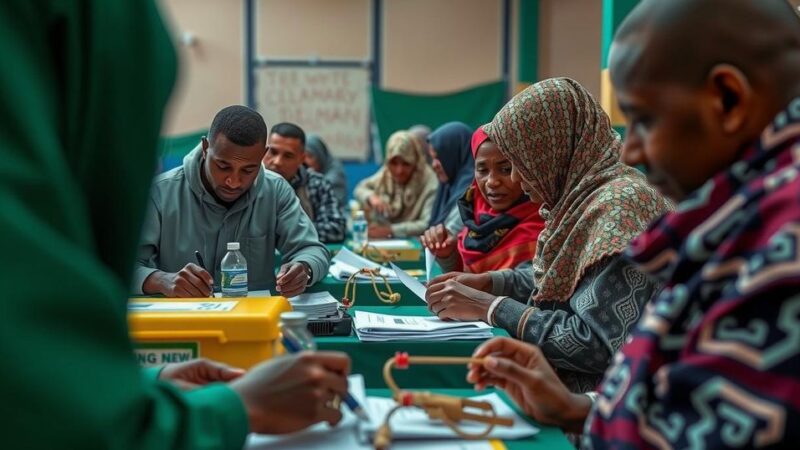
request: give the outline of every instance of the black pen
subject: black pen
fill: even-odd
[[[208,272],[208,270],[205,265],[204,262],[203,258],[200,252],[196,250],[195,252],[195,256],[198,263],[200,267]],[[214,297],[214,285],[212,281],[211,292],[212,290],[210,297]],[[212,277],[213,279],[213,274]]]

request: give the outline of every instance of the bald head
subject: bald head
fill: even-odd
[[[793,91],[785,95],[789,97],[796,95],[800,72],[800,19],[787,0],[643,0],[622,24],[616,35],[609,61],[614,85],[627,85],[643,80],[680,83],[689,86],[699,86],[706,81],[709,71],[718,64],[728,64],[737,68],[756,87],[778,87]]]
[[[800,18],[788,0],[642,0],[620,27],[611,48],[609,67],[619,105],[625,114],[629,126],[621,157],[627,164],[645,166],[651,183],[675,199],[682,199],[715,175],[738,161],[745,150],[754,144],[780,111],[800,94]]]

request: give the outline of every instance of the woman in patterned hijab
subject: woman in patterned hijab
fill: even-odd
[[[594,98],[577,81],[563,78],[542,81],[523,91],[501,110],[485,129],[513,165],[526,191],[543,205],[540,212],[546,224],[539,238],[534,267],[535,300],[568,301],[587,269],[613,255],[621,254],[631,240],[645,230],[651,222],[669,209],[668,201],[649,185],[642,173],[619,162],[621,144],[620,137],[612,128],[608,117]]]
[[[504,329],[519,339],[539,346],[547,359],[557,368],[560,378],[574,392],[585,392],[594,388],[632,327],[640,318],[643,305],[659,291],[659,285],[646,277],[621,255],[629,242],[646,229],[649,223],[669,209],[669,202],[647,184],[643,174],[618,162],[621,143],[607,116],[595,99],[575,81],[561,78],[543,81],[530,87],[511,100],[484,129],[513,166],[513,172],[533,201],[542,204],[540,211],[546,226],[539,236],[532,269],[508,271],[477,275],[491,278],[490,294],[480,291],[482,285],[468,281],[468,276],[456,275],[455,283],[434,279],[428,289],[429,308],[441,318],[458,319],[481,319]],[[524,285],[526,298],[520,298],[519,288]]]

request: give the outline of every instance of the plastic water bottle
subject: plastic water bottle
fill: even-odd
[[[364,211],[360,210],[355,212],[353,223],[352,238],[357,250],[359,251],[367,245],[368,241],[368,226]]]
[[[297,345],[297,348],[287,349],[287,352],[295,352],[305,350],[316,350],[316,344],[313,336],[308,329],[308,322],[307,315],[303,312],[292,311],[281,313],[280,318],[280,328],[285,347],[287,346],[285,341],[288,340]]]
[[[237,242],[230,242],[226,244],[228,252],[221,261],[221,289],[223,297],[246,297],[248,292],[248,285],[247,264],[245,259],[240,250],[240,244]]]

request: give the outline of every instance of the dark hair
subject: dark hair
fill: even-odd
[[[290,138],[299,139],[304,149],[306,142],[306,137],[304,131],[297,125],[292,123],[284,122],[283,123],[279,123],[273,126],[270,131],[270,134],[277,134],[281,136],[286,138]]]
[[[213,141],[220,132],[230,141],[239,146],[251,146],[260,143],[266,143],[267,137],[267,126],[262,116],[256,111],[245,106],[237,105],[233,105],[225,108],[218,112],[213,120],[208,133],[209,140]]]

